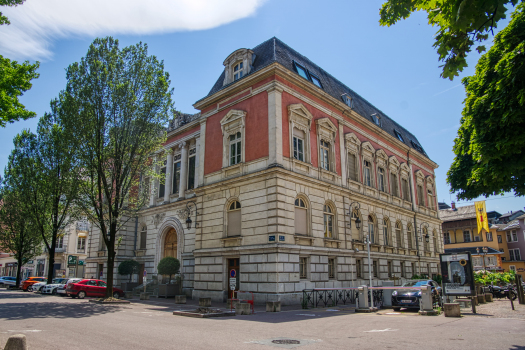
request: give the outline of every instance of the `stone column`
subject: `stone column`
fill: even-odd
[[[150,179],[149,183],[150,187],[150,207],[154,206],[155,204],[155,188],[156,182],[154,179]],[[157,166],[158,165],[154,164],[154,169],[155,173],[157,169]],[[154,163],[156,163],[157,159],[156,155],[153,160]]]
[[[172,190],[173,158],[173,153],[170,149],[167,155],[166,176],[165,181],[165,185],[164,202],[165,202],[169,203]]]
[[[196,143],[195,162],[195,181],[194,188],[197,188],[201,185],[200,178],[200,139],[198,136],[196,139]]]
[[[409,183],[411,195],[412,206],[412,210],[417,213],[416,196],[414,180],[414,175],[413,171],[412,162],[410,161],[408,161],[409,169],[410,169],[409,178]]]
[[[343,125],[339,123],[339,132],[340,154],[340,158],[342,183],[340,184],[344,187],[347,187],[347,176],[346,157],[346,153],[344,136]]]
[[[185,192],[187,188],[188,158],[188,143],[186,142],[182,142],[179,146],[181,149],[181,160],[180,181],[179,194],[179,198],[184,198],[185,196]]]
[[[282,166],[283,160],[282,121],[282,89],[275,84],[270,87],[267,91],[268,95],[268,115],[269,149],[269,166]]]

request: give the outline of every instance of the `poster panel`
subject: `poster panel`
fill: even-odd
[[[440,261],[443,280],[443,291],[445,295],[464,296],[475,296],[475,291],[472,260],[470,252],[463,252],[451,254],[450,253],[440,254]]]

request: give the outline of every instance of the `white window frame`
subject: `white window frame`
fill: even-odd
[[[463,243],[468,243],[473,242],[470,230],[464,230],[463,233]],[[467,233],[469,238],[468,242],[465,238]]]
[[[345,142],[346,156],[345,163],[347,170],[346,175],[348,180],[357,182],[361,182],[361,164],[360,157],[359,153],[360,153],[361,142],[354,133],[345,134]],[[355,157],[355,162],[354,166],[355,174],[354,172],[355,179],[352,179],[350,175],[350,153]]]
[[[240,164],[241,160],[242,152],[242,136],[240,132],[240,131],[236,132],[238,133],[230,134],[229,139],[229,166]],[[232,145],[233,147],[233,155],[232,152]]]
[[[304,105],[300,104],[293,104],[288,106],[289,129],[290,149],[290,160],[292,164],[292,171],[298,171],[309,174],[311,166],[310,136],[311,128],[311,124],[313,117],[312,115]],[[303,159],[302,161],[294,157],[294,138],[298,138],[294,134],[294,129],[304,132],[303,149]]]
[[[372,170],[372,166],[369,160],[368,159],[364,159],[366,160],[363,160],[363,184],[367,186],[372,187],[372,173],[371,175]]]
[[[245,144],[246,146],[245,137],[245,126],[246,112],[239,110],[235,110],[231,109],[221,120],[220,123],[223,136],[223,168],[234,167],[240,167],[242,171],[245,161]],[[240,162],[230,166],[230,135],[236,135],[239,131],[241,134],[241,158]]]
[[[336,135],[338,130],[331,120],[325,116],[325,118],[316,119],[316,125],[318,142],[318,169],[322,172],[336,173],[335,154],[335,147]],[[321,166],[324,164],[321,161],[321,155],[323,150],[326,150],[328,157],[326,167]],[[322,147],[322,140],[327,145]]]
[[[509,260],[512,261],[521,261],[522,259],[521,255],[520,248],[514,248],[512,249],[508,249],[509,253]],[[517,259],[517,256],[518,255],[519,259]],[[516,256],[516,252],[518,253],[517,255]],[[511,253],[512,251],[512,255],[511,257]]]
[[[336,239],[336,229],[335,210],[331,204],[327,203],[326,202],[323,208],[323,228],[324,238],[332,239]],[[331,231],[327,231],[330,229],[331,227]]]
[[[330,166],[331,162],[330,151],[330,144],[323,140],[321,140],[320,143],[320,167],[325,170],[327,171],[331,171]]]
[[[77,247],[76,252],[79,253],[85,253],[86,251],[86,237],[77,237]],[[82,244],[78,244],[81,242],[83,242]]]
[[[238,61],[240,62],[235,63],[232,68],[233,80],[234,81],[241,79],[244,75],[244,62],[242,61]]]
[[[386,192],[385,179],[385,174],[386,172],[384,168],[382,167],[378,167],[378,189],[383,192]]]

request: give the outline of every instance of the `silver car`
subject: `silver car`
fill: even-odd
[[[51,284],[47,284],[43,286],[41,290],[42,294],[51,294],[56,295],[58,292],[59,287],[66,284],[69,279],[67,278],[54,278]]]
[[[16,277],[6,276],[2,277],[0,277],[0,285],[5,286],[14,286],[16,283]]]

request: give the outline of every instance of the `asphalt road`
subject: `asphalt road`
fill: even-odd
[[[350,309],[329,309],[291,310],[279,313],[259,312],[253,315],[208,319],[202,319],[174,316],[172,312],[181,308],[171,300],[167,302],[133,303],[129,305],[115,306],[97,305],[88,301],[54,296],[43,296],[36,294],[0,289],[0,349],[4,346],[9,335],[21,333],[27,336],[29,349],[98,349],[125,350],[138,349],[250,349],[261,350],[274,348],[325,349],[517,349],[525,350],[525,320],[516,319],[488,318],[482,315],[459,318],[446,318],[442,316],[419,316],[415,313],[400,314],[383,310],[380,314],[356,314]],[[301,344],[291,345],[280,345],[271,342],[279,339],[297,340]],[[182,306],[188,310],[192,306]]]

